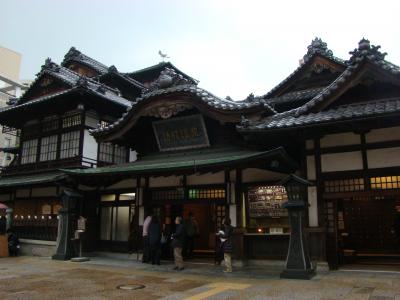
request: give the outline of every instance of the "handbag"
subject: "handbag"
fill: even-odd
[[[163,233],[161,236],[161,244],[165,244],[167,241],[167,239],[165,235]]]

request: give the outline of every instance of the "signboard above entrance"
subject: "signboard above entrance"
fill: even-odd
[[[190,115],[192,116],[179,117],[171,119],[158,121],[153,122],[153,129],[157,140],[158,146],[160,151],[167,151],[189,149],[209,146],[209,141],[203,118],[201,115]]]

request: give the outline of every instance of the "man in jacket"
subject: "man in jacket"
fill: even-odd
[[[174,270],[179,270],[179,271],[184,269],[182,253],[182,251],[185,235],[184,227],[183,226],[181,217],[176,217],[175,222],[176,227],[175,232],[172,236],[172,241],[171,245],[173,249],[174,258],[175,264]]]

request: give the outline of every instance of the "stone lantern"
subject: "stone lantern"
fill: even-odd
[[[301,279],[311,279],[315,274],[315,270],[310,261],[307,239],[305,238],[304,231],[304,227],[305,211],[309,204],[305,201],[307,193],[307,187],[312,184],[308,181],[293,174],[291,174],[280,183],[285,187],[289,200],[282,205],[288,210],[291,232],[285,270],[280,275],[281,278]]]

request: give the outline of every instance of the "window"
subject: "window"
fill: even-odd
[[[356,191],[360,191],[364,190],[364,179],[362,178],[351,178],[349,179],[328,180],[324,182],[325,193],[326,192],[328,193],[333,192],[343,192]]]
[[[113,145],[108,143],[100,143],[99,154],[99,161],[112,163],[113,161]]]
[[[58,129],[59,124],[59,120],[57,116],[51,116],[43,119],[42,127],[42,131],[45,132],[46,132]]]
[[[162,200],[160,201],[169,200],[183,200],[184,198],[184,192],[183,187],[182,189],[168,190],[158,190],[152,191],[152,195],[151,196],[152,200]]]
[[[395,189],[400,188],[400,176],[385,176],[383,177],[372,177],[371,180],[371,189]]]
[[[31,140],[23,141],[22,150],[21,164],[25,164],[32,163],[36,162],[37,148],[38,143],[38,139],[33,139]]]
[[[225,199],[225,189],[221,188],[219,189],[189,189],[188,194],[189,199]]]
[[[73,114],[75,115],[66,116],[63,118],[62,123],[62,127],[65,128],[76,126],[81,124],[82,120],[81,115],[79,114]]]
[[[61,146],[60,157],[61,159],[66,158],[74,157],[79,155],[79,147],[80,135],[80,131],[71,131],[73,132],[68,132],[61,135]]]
[[[53,135],[51,136],[42,138],[41,141],[40,157],[40,161],[56,160],[57,148],[57,143],[58,137],[57,135]]]
[[[127,156],[126,152],[126,148],[122,146],[115,145],[114,152],[114,163],[116,164],[125,163],[126,161]]]
[[[127,151],[125,147],[123,146],[113,145],[109,143],[100,143],[99,150],[99,161],[118,164],[127,162]]]

